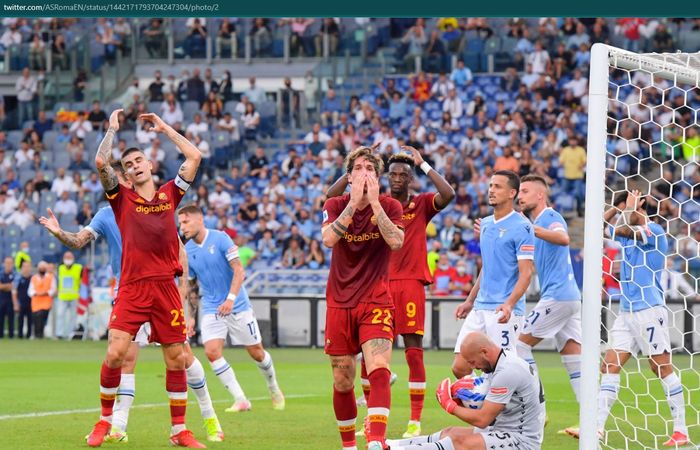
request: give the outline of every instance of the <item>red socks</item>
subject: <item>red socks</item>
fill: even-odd
[[[367,373],[367,370],[364,358],[361,361],[361,376],[360,378],[365,402],[368,402],[371,389],[370,384]]]
[[[343,448],[351,448],[356,446],[355,430],[356,428],[357,408],[353,390],[342,392],[338,391],[334,385],[333,400],[333,405],[338,427],[342,442]]]
[[[370,373],[368,377],[371,387],[371,395],[368,400],[369,436],[369,441],[377,441],[384,442],[386,436],[386,432],[391,400],[390,380],[391,372],[386,368],[379,368]]]
[[[187,401],[187,394],[186,371],[184,370],[166,370],[166,389],[170,402],[171,422],[173,426],[185,424],[185,417]]]
[[[410,421],[420,422],[422,412],[424,404],[424,400],[426,387],[426,378],[425,367],[423,361],[423,348],[410,347],[405,350],[405,355],[409,370],[409,390],[411,409]]]
[[[121,369],[120,367],[112,369],[107,366],[106,362],[103,362],[100,375],[100,390],[101,412],[101,418],[108,418],[112,416],[113,408],[116,397],[117,390],[121,380]]]

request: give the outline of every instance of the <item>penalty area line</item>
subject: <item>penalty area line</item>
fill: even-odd
[[[45,417],[75,414],[94,413],[98,413],[102,410],[99,408],[88,408],[84,409],[76,409],[27,413],[0,415],[0,421],[7,420]],[[169,405],[170,404],[165,402],[161,403],[134,404],[131,409],[149,408],[156,407],[164,407]],[[320,395],[306,394],[293,394],[284,396],[289,399],[294,399],[320,397]],[[264,397],[252,397],[248,400],[255,401],[270,399],[266,396]],[[213,400],[212,403],[224,403],[231,402],[231,400]]]

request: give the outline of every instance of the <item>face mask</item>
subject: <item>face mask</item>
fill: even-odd
[[[442,264],[440,266],[439,264],[439,268],[442,270],[446,270],[449,269],[449,264]]]
[[[65,265],[70,266],[74,263],[74,260],[72,259],[64,259],[63,262]]]
[[[466,273],[466,268],[462,266],[460,266],[456,269],[459,275],[464,275],[465,271]]]
[[[46,272],[46,270],[40,270],[37,272],[41,275],[44,275]]]

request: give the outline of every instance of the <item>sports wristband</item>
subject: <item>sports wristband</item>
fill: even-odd
[[[230,300],[234,302],[235,304],[236,296],[234,294],[230,293],[227,296],[227,300]]]
[[[427,175],[432,168],[428,162],[424,161],[419,166],[422,171]]]

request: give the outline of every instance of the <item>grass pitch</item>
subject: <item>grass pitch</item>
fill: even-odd
[[[106,347],[104,342],[18,341],[1,340],[0,348],[0,449],[64,449],[87,448],[84,438],[99,416],[99,371]],[[224,443],[207,443],[209,448],[264,449],[339,449],[340,445],[331,403],[332,386],[330,366],[321,349],[271,349],[281,387],[287,396],[287,408],[284,412],[272,411],[265,383],[254,363],[243,349],[229,349],[224,352],[246,393],[253,403],[253,412],[231,414],[223,411],[232,403],[227,392],[211,371],[201,348],[195,348],[195,353],[204,364],[210,392],[226,437]],[[164,386],[164,369],[160,349],[150,347],[142,349],[136,371],[136,398],[130,414],[128,444],[104,444],[106,448],[153,449],[168,447],[169,414]],[[633,375],[630,380],[636,394],[624,390],[614,412],[619,418],[624,412],[620,403],[626,403],[629,422],[637,427],[638,444],[632,443],[630,448],[658,447],[668,435],[664,420],[669,414],[659,382],[650,377],[644,364],[645,375]],[[557,435],[556,430],[578,423],[578,407],[557,354],[541,351],[536,356],[545,390],[549,423],[545,431],[544,449],[576,449],[579,443],[568,437]],[[423,433],[429,433],[460,422],[444,413],[434,399],[433,390],[441,379],[450,375],[452,353],[447,351],[426,351],[425,356],[428,379],[428,390],[422,424]],[[388,436],[398,438],[404,431],[410,413],[407,386],[407,368],[402,350],[395,350],[393,369],[400,377],[392,390],[392,404]],[[700,363],[676,356],[674,363],[683,370],[683,383],[690,392],[687,416],[692,440],[699,440],[698,411],[700,403]],[[205,437],[196,401],[190,392],[186,423],[204,443]],[[615,448],[625,448],[619,433],[610,432],[608,443]],[[631,431],[631,426],[611,419],[607,428]],[[365,410],[361,407],[358,414],[361,421]],[[365,441],[358,437],[358,444],[361,448]],[[646,418],[638,410],[648,412]]]

